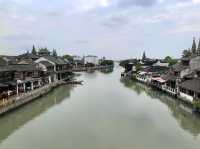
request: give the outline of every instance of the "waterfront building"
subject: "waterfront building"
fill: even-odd
[[[1,92],[1,96],[5,95],[8,97],[11,95],[19,94],[21,92],[25,92],[30,90],[34,90],[36,88],[40,87],[42,83],[42,81],[40,77],[40,70],[38,65],[36,64],[31,64],[25,65],[13,64],[15,65],[1,66],[0,67],[0,84],[1,84],[0,88]]]
[[[199,100],[200,98],[200,78],[194,78],[190,80],[187,80],[183,82],[179,85],[180,89],[180,94],[179,94],[182,99],[188,102],[192,103],[196,100]]]
[[[154,66],[167,67],[169,67],[169,63],[159,60],[157,62],[152,65]]]
[[[73,63],[75,67],[79,67],[80,65],[80,67],[84,66],[84,58],[80,56],[74,55],[76,56],[72,56],[73,60]]]
[[[0,65],[4,66],[7,65],[16,64],[17,62],[17,57],[15,56],[7,56],[4,55],[0,56]]]
[[[87,64],[91,64],[97,66],[95,65],[99,65],[99,60],[97,56],[89,55],[87,56],[85,56],[84,59],[84,63]]]
[[[27,52],[28,53],[25,53],[21,55],[17,56],[18,61],[23,61],[21,62],[26,61],[32,62],[38,59],[40,57],[37,55],[35,55],[31,53]]]
[[[64,59],[60,57],[48,56],[45,56],[41,57],[34,62],[39,63],[40,63],[40,65],[43,69],[45,74],[48,74],[46,73],[48,70],[49,77],[49,82],[60,80],[63,80],[68,79],[69,75],[71,75],[72,67],[70,63],[65,61]],[[50,68],[51,71],[49,71]],[[53,68],[53,72],[52,70]]]
[[[141,82],[149,84],[151,81],[152,77],[152,73],[144,71],[139,71],[136,75],[136,80],[140,81]]]

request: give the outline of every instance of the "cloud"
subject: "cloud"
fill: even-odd
[[[102,25],[112,29],[112,28],[119,27],[121,28],[122,27],[126,25],[128,25],[129,21],[130,21],[128,17],[121,15],[112,15],[114,16],[110,16],[106,18],[105,19],[102,23]]]
[[[199,13],[200,5],[200,0],[75,0],[71,1],[67,0],[60,0],[56,1],[52,0],[0,0],[0,15],[1,19],[0,26],[0,36],[1,44],[6,49],[4,50],[13,48],[13,51],[17,51],[19,47],[23,49],[30,47],[34,42],[38,47],[47,46],[51,48],[59,48],[61,53],[67,52],[63,49],[78,49],[79,53],[85,53],[90,55],[91,49],[98,54],[114,56],[133,56],[140,55],[141,50],[149,49],[149,52],[153,55],[164,55],[168,52],[159,53],[160,48],[164,51],[167,50],[172,56],[176,49],[175,55],[179,53],[182,46],[186,47],[187,41],[195,35],[198,35],[200,23],[200,17]],[[183,34],[187,34],[187,38],[183,38]],[[177,44],[178,40],[180,44]]]
[[[157,4],[158,2],[158,0],[119,0],[118,2],[118,6],[121,7],[129,7],[134,6],[147,7],[151,7]]]

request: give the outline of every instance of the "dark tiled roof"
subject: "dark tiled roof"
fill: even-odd
[[[174,75],[169,73],[165,75],[162,75],[162,78],[167,81],[170,80],[174,81],[178,78]]]
[[[37,68],[37,66],[33,64],[29,65],[12,65],[4,66],[0,66],[0,72],[4,72],[15,71],[20,71],[18,72],[23,71],[28,71],[39,70],[39,68]]]
[[[194,78],[196,74],[196,72],[193,72],[189,73],[189,74],[184,76],[184,78]]]
[[[144,65],[150,66],[156,63],[158,61],[156,60],[147,58],[141,61],[145,64]]]
[[[97,58],[97,56],[93,55],[88,55],[84,57],[93,57]]]
[[[18,58],[22,59],[26,58],[24,59],[38,59],[40,57],[36,55],[34,55],[31,53],[24,53],[26,54],[19,55]]]
[[[54,63],[58,65],[63,65],[68,64],[65,60],[60,57],[46,56],[43,57],[47,59],[48,59],[48,60],[53,62]]]
[[[179,85],[181,86],[179,87],[185,88],[185,89],[194,91],[200,93],[200,78],[194,78],[194,79],[185,81]]]
[[[42,62],[39,62],[47,67],[53,66],[53,64],[52,64],[47,61],[40,61]]]
[[[168,70],[168,67],[160,66],[151,66],[145,69],[148,71],[151,72],[164,72]]]
[[[189,61],[194,58],[198,56],[195,54],[192,55],[188,57],[184,57],[180,59],[184,61]]]
[[[1,55],[0,58],[8,64],[16,64],[17,62],[17,57],[15,56],[9,56]]]
[[[181,64],[183,63],[178,63],[174,65],[173,64],[172,68],[174,71],[179,72],[185,69],[189,68],[189,66],[185,66]]]

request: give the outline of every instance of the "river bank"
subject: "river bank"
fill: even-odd
[[[59,87],[57,86],[66,85],[82,85],[83,81],[69,80],[71,81],[59,81],[51,83],[37,89],[35,89],[26,93],[21,93],[18,95],[16,95],[11,97],[7,100],[3,100],[3,101],[0,106],[0,116],[5,114],[18,108],[22,106],[47,94],[53,90],[53,89]],[[104,70],[113,68],[113,66],[100,66],[96,67],[88,68],[83,68],[74,70],[74,72],[91,71],[100,70]]]
[[[22,93],[9,98],[8,100],[3,101],[3,102],[0,108],[0,116],[6,114],[6,113],[14,110],[34,100],[38,99],[38,98],[47,94],[55,88],[63,84],[63,82],[59,81],[61,82],[56,82],[49,84],[46,85],[42,87],[26,93]]]
[[[107,69],[111,69],[115,67],[113,65],[109,65],[107,66],[101,66],[87,67],[75,67],[71,70],[74,72],[80,72],[91,71],[100,70]]]
[[[196,101],[191,101],[185,98],[181,97],[179,93],[178,93],[173,90],[171,92],[171,89],[166,87],[165,85],[161,85],[152,83],[152,82],[151,78],[147,79],[144,78],[137,75],[137,73],[128,72],[126,75],[125,73],[121,74],[121,78],[126,80],[130,80],[138,82],[150,87],[153,89],[166,94],[169,95],[175,99],[173,100],[178,100],[184,104],[188,106],[187,107],[191,109],[192,112],[193,110],[193,113],[199,114],[200,110],[199,109],[199,105],[198,105],[199,103],[194,102]]]
[[[188,149],[186,148],[198,149],[200,144],[200,119],[177,100],[161,92],[152,89],[141,83],[130,81],[121,81],[119,76],[122,69],[118,67],[113,70],[113,72],[107,73],[97,71],[90,73],[80,72],[81,76],[77,77],[78,80],[84,80],[84,86],[70,87],[72,86],[61,86],[53,90],[49,94],[31,102],[23,107],[11,112],[0,118],[0,149],[33,149],[37,148],[52,149],[59,147],[59,149],[93,149],[98,146],[101,148],[118,149],[130,149],[134,146],[140,149],[156,149],[160,148],[165,149],[173,148],[180,149]]]

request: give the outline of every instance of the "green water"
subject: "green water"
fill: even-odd
[[[75,87],[64,86],[58,88],[46,96],[27,105],[0,118],[0,149],[135,149],[200,149],[200,118],[191,114],[191,110],[172,98],[162,93],[155,91],[148,87],[139,83],[128,81],[121,81],[120,76],[121,68],[117,67],[113,72],[107,73],[100,72],[90,73],[83,73],[80,79],[84,81],[84,85]]]

